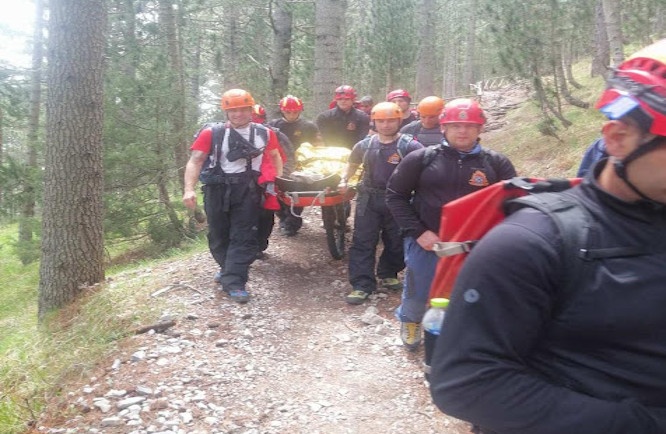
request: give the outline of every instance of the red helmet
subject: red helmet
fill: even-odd
[[[633,118],[646,130],[655,135],[666,136],[666,39],[663,39],[637,52],[621,64],[607,81],[607,87],[595,106],[610,119],[618,119],[631,112]],[[636,107],[641,109],[636,111]]]
[[[446,104],[439,118],[440,124],[457,123],[469,123],[481,125],[485,124],[486,120],[485,115],[478,102],[475,100],[464,98],[458,98],[460,99],[455,99]]]
[[[336,88],[334,98],[336,101],[340,99],[350,99],[355,100],[357,95],[355,89],[352,87],[348,85],[343,85]]]
[[[281,111],[286,112],[299,112],[303,111],[303,105],[302,101],[298,98],[292,95],[288,95],[281,99],[279,103],[279,107]]]
[[[253,105],[252,122],[257,123],[264,123],[266,120],[266,113],[265,109],[262,105],[258,104]]]
[[[398,89],[392,91],[388,93],[386,97],[386,101],[391,101],[396,98],[403,98],[407,100],[409,102],[411,102],[411,97],[409,93],[406,90],[402,89]]]

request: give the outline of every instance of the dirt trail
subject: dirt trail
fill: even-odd
[[[399,325],[392,312],[399,303],[399,292],[377,293],[363,306],[349,306],[343,296],[350,290],[346,277],[346,261],[331,260],[317,208],[307,208],[304,226],[296,237],[288,238],[274,232],[266,259],[253,263],[248,289],[254,298],[246,305],[239,305],[226,298],[212,281],[215,265],[207,252],[184,261],[164,263],[148,272],[181,287],[164,294],[175,311],[185,312],[174,316],[177,325],[164,333],[148,333],[128,339],[119,351],[84,384],[65,386],[63,401],[53,401],[33,432],[53,433],[249,433],[367,434],[390,433],[442,433],[458,434],[470,432],[467,424],[443,415],[433,406],[421,372],[422,350],[412,354],[402,347],[399,337]],[[132,276],[120,276],[117,282]]]

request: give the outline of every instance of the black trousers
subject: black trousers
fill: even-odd
[[[258,226],[258,251],[265,251],[268,247],[269,243],[269,239],[272,233],[274,226],[274,217],[275,211],[271,210],[263,209],[260,212]]]
[[[280,210],[276,212],[280,221],[280,227],[289,232],[296,233],[302,226],[303,221],[300,216],[303,210],[303,207],[293,207],[294,214],[298,214],[298,217],[292,214],[290,206],[280,201]]]
[[[261,191],[252,178],[242,178],[240,182],[220,184],[203,185],[204,199],[204,205],[208,221],[208,240],[210,252],[223,271],[221,282],[224,290],[244,289],[248,278],[249,265],[255,260],[258,249],[258,221],[261,209]]]
[[[385,203],[385,195],[381,193],[368,193],[361,191],[357,198],[352,243],[348,253],[349,257],[349,279],[353,288],[371,292],[376,289],[376,276],[380,278],[395,278],[399,272],[404,269],[403,241],[397,224],[393,218]],[[376,251],[380,238],[383,244],[383,249],[378,262],[376,260]]]

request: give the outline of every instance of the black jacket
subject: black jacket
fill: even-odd
[[[352,149],[355,144],[367,136],[369,129],[369,116],[365,113],[357,109],[353,108],[347,113],[336,107],[319,114],[316,120],[316,124],[326,146],[338,146]]]
[[[496,182],[516,176],[516,172],[510,160],[502,154],[483,148],[480,153],[461,156],[459,152],[447,146],[441,145],[435,148],[424,148],[410,153],[401,161],[388,182],[386,198],[387,204],[404,235],[417,238],[428,229],[438,234],[440,225],[441,207],[447,202],[476,191]],[[438,149],[433,157],[426,157],[434,149]]]
[[[483,433],[540,434],[582,433],[589,434],[666,433],[666,252],[666,212],[626,203],[601,191],[589,177],[583,185],[572,190],[594,217],[591,248],[645,246],[658,253],[646,256],[615,258],[595,262],[593,270],[576,294],[563,294],[568,271],[564,266],[561,237],[548,215],[532,209],[518,211],[486,235],[476,246],[466,260],[455,287],[433,358],[430,389],[435,403],[442,411],[480,426]]]
[[[319,133],[316,125],[312,122],[300,118],[293,122],[288,122],[282,118],[274,119],[269,122],[270,126],[277,128],[287,136],[293,145],[295,151],[302,143],[307,142],[313,144],[316,140]]]

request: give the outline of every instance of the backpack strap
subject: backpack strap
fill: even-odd
[[[436,157],[442,150],[442,143],[434,145],[427,146],[423,155],[421,163],[421,171],[422,171],[431,164]]]
[[[397,151],[401,161],[407,153],[410,143],[415,140],[413,135],[408,134],[400,134],[397,145]]]
[[[211,150],[210,154],[212,155],[211,162],[211,167],[217,166],[218,164],[221,170],[221,164],[218,163],[221,161],[223,144],[227,131],[227,127],[226,123],[222,122],[216,122],[210,125],[212,135],[211,144]],[[205,128],[208,124],[203,127]]]
[[[563,278],[564,289],[553,313],[553,317],[563,312],[571,303],[581,290],[581,286],[590,281],[589,277],[598,265],[598,261],[604,259],[649,255],[653,253],[646,248],[635,246],[604,248],[592,248],[592,242],[597,241],[595,235],[595,222],[593,217],[584,205],[573,195],[566,191],[561,192],[549,192],[534,194],[511,200],[504,206],[508,214],[525,207],[530,207],[541,211],[549,216],[553,220],[562,239],[562,259],[565,272]]]

